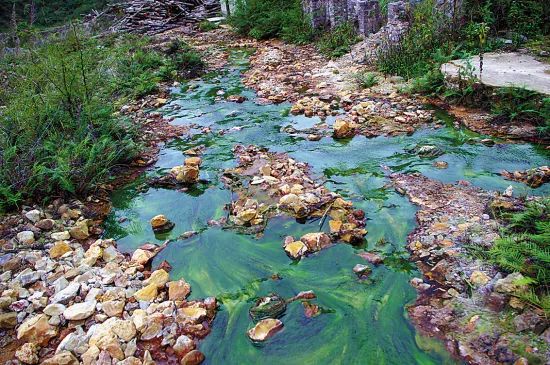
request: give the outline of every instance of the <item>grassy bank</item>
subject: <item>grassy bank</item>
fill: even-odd
[[[3,78],[0,95],[0,204],[2,210],[13,208],[28,198],[39,199],[47,196],[64,195],[82,195],[110,179],[113,168],[120,164],[125,164],[137,155],[141,148],[137,141],[136,125],[114,113],[124,102],[155,92],[159,83],[202,68],[202,62],[199,56],[183,43],[174,42],[168,51],[163,52],[150,48],[147,40],[130,37],[111,38],[98,40],[81,36],[76,30],[63,39],[53,39],[39,47],[24,49],[17,55],[2,59],[0,66]]]

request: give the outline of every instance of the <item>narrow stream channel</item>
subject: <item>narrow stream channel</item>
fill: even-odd
[[[437,113],[450,127],[418,130],[413,136],[367,138],[359,136],[349,141],[337,141],[327,137],[316,143],[282,132],[281,128],[289,124],[299,129],[312,127],[320,119],[288,116],[289,104],[260,106],[254,103],[255,94],[241,85],[240,75],[247,67],[248,51],[232,51],[229,66],[221,72],[213,73],[173,91],[173,101],[161,111],[175,118],[173,124],[194,124],[211,128],[212,133],[204,134],[197,130],[189,137],[172,141],[163,147],[159,160],[147,177],[159,175],[184,162],[183,151],[199,145],[207,146],[200,175],[211,183],[200,184],[186,192],[150,188],[145,191],[137,189],[145,177],[116,192],[113,197],[114,211],[105,223],[105,236],[117,239],[119,249],[130,252],[147,241],[158,243],[191,230],[199,231],[200,235],[172,243],[156,257],[153,266],[166,259],[172,266],[171,279],[185,278],[192,286],[191,298],[215,296],[221,303],[212,332],[200,346],[208,364],[455,364],[440,343],[419,336],[406,317],[406,305],[415,299],[415,291],[407,282],[416,275],[415,269],[406,259],[406,236],[415,227],[415,206],[386,186],[382,164],[400,172],[420,172],[426,176],[448,182],[467,180],[484,189],[503,190],[511,184],[517,194],[549,194],[548,185],[534,191],[521,184],[504,180],[497,173],[503,169],[514,170],[543,165],[548,162],[548,152],[527,144],[498,144],[493,148],[469,141],[484,138],[470,131],[453,129],[445,113]],[[296,237],[319,230],[319,221],[301,224],[287,218],[278,218],[270,221],[263,237],[257,238],[207,225],[207,221],[226,216],[223,206],[231,201],[230,193],[220,181],[222,171],[235,165],[232,147],[238,143],[260,145],[274,151],[286,151],[297,160],[309,163],[318,177],[326,179],[328,188],[339,193],[367,214],[369,231],[363,248],[339,244],[297,262],[290,261],[282,248],[284,237],[290,235]],[[287,298],[305,290],[313,290],[317,296],[315,303],[322,307],[322,315],[307,319],[299,302],[290,304],[283,318],[284,330],[260,346],[252,344],[245,332],[254,325],[247,314],[255,298],[274,292]],[[391,254],[386,264],[375,268],[369,280],[359,280],[351,270],[356,263],[367,263],[356,254],[365,249]],[[437,160],[449,162],[449,169],[441,170],[432,166],[433,160],[427,160],[406,152],[405,147],[416,144],[439,146],[446,153]],[[155,236],[149,226],[149,219],[158,214],[164,214],[177,225],[168,235]],[[241,94],[249,99],[242,104],[214,100],[219,89],[228,95]],[[281,280],[272,280],[273,274],[278,274]]]

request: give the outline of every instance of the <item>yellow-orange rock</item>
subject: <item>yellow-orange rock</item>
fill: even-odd
[[[152,228],[160,228],[164,226],[169,223],[169,220],[163,215],[157,215],[150,220],[150,225],[151,223]]]
[[[157,296],[158,295],[157,286],[154,284],[150,284],[134,293],[134,296],[137,300],[142,301],[150,301],[154,300]]]
[[[58,258],[62,256],[68,252],[72,251],[72,249],[67,242],[63,241],[59,241],[54,244],[54,246],[50,249],[49,253],[51,258],[53,259]]]

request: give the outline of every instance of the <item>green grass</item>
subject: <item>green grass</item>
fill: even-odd
[[[205,32],[217,29],[219,28],[219,24],[205,20],[199,23],[199,29],[203,32]]]
[[[54,195],[75,195],[82,196],[93,190],[97,185],[108,181],[114,168],[129,161],[139,153],[138,132],[132,122],[116,115],[116,106],[157,90],[159,82],[171,79],[201,67],[202,62],[196,53],[184,44],[177,42],[170,47],[173,53],[165,53],[152,49],[146,40],[133,37],[113,38],[102,40],[82,37],[73,30],[66,39],[55,40],[11,58],[1,60],[0,69],[5,70],[6,78],[0,92],[0,137],[0,211],[13,208],[28,198],[39,199]]]

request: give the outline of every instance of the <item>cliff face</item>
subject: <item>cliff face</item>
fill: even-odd
[[[317,29],[322,28],[332,28],[343,22],[350,21],[357,24],[359,33],[366,35],[378,31],[382,24],[381,14],[378,0],[304,0],[303,3],[305,12],[311,16],[313,27]]]
[[[312,20],[312,24],[315,29],[332,28],[343,22],[351,22],[356,24],[359,33],[365,36],[379,31],[383,24],[404,21],[409,10],[422,0],[391,1],[388,5],[387,19],[383,19],[380,8],[379,0],[303,0],[303,6],[306,14],[310,16]],[[452,17],[459,12],[462,5],[462,0],[437,0],[435,5],[438,10],[444,12],[447,16]]]

